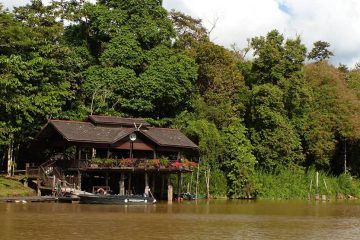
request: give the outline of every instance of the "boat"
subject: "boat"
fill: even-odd
[[[95,194],[91,195],[87,194],[81,194],[77,196],[80,198],[79,203],[82,204],[154,204],[156,201],[156,199],[152,197],[140,195],[122,195],[100,194]]]

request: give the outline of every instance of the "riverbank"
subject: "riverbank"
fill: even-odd
[[[32,196],[36,195],[35,191],[32,189],[28,187],[24,187],[22,183],[16,180],[5,178],[7,177],[1,176],[0,177],[0,197],[22,196]]]
[[[315,180],[316,172],[312,170],[307,172],[297,169],[299,170],[283,170],[277,174],[272,174],[261,172],[256,172],[256,182],[258,190],[258,198],[263,199],[307,199],[309,196],[314,197],[316,193]],[[349,199],[360,198],[360,181],[346,174],[343,174],[339,176],[332,176],[328,175],[323,172],[319,172],[319,180],[318,193],[321,195],[325,195],[329,198],[334,199]]]

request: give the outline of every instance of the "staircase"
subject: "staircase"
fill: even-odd
[[[64,181],[65,181],[65,177],[62,171],[59,167],[56,166],[56,162],[61,159],[64,159],[58,155],[53,156],[51,159],[43,163],[39,166],[38,175],[38,189],[41,190],[51,190],[53,195],[56,195],[58,191],[59,192],[58,188],[58,184]]]

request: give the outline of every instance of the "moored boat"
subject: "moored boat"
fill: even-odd
[[[147,197],[140,195],[122,195],[98,194],[90,195],[86,194],[77,195],[80,199],[79,203],[82,204],[152,204],[156,202],[156,199],[151,197]]]

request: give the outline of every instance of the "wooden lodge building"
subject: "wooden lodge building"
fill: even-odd
[[[180,194],[182,174],[192,172],[197,163],[198,146],[177,129],[153,127],[143,119],[137,118],[127,118],[107,116],[91,115],[83,121],[49,120],[39,133],[36,140],[37,145],[48,151],[49,159],[39,164],[37,169],[38,187],[39,192],[53,191],[57,183],[72,185],[77,189],[89,192],[95,192],[100,189],[109,191],[114,194],[126,195],[137,194],[152,194],[159,199],[172,198],[172,186],[170,182],[170,174],[177,175],[178,194]],[[28,167],[28,172],[37,171]]]

